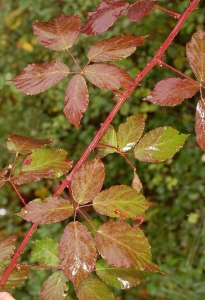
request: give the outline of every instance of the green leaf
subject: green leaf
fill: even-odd
[[[64,275],[62,271],[58,271],[54,273],[43,283],[41,291],[39,295],[39,298],[43,300],[64,300],[67,295],[67,293],[65,293],[68,289],[69,288],[67,284],[65,283],[68,281],[66,277]]]
[[[128,117],[126,122],[121,124],[120,125],[117,134],[117,142],[118,146],[122,152],[124,152],[128,151],[133,147],[134,147],[140,138],[143,132],[145,124],[145,120],[144,115],[141,114],[129,117]]]
[[[0,262],[4,262],[7,259],[11,258],[12,254],[13,256],[15,245],[16,247],[16,237],[17,236],[14,235],[4,238],[1,236],[0,237]]]
[[[141,283],[141,282],[145,282],[147,277],[153,274],[154,274],[154,272],[148,271],[143,271],[137,270],[134,268],[122,269],[124,268],[117,268],[108,264],[102,259],[97,262],[96,267],[96,272],[99,277],[108,284],[116,288],[123,289],[129,289]]]
[[[27,278],[30,273],[30,268],[18,268],[14,267],[6,282],[2,288],[4,290],[11,290],[17,287],[17,286],[22,284]],[[4,267],[0,268],[0,277],[1,279],[5,272],[7,267]],[[1,286],[0,289],[1,291]]]
[[[79,300],[106,300],[114,300],[115,298],[113,294],[104,283],[99,280],[95,278],[89,278],[85,280],[84,280],[80,286],[78,291],[77,294]]]
[[[85,204],[92,201],[95,197],[100,191],[102,187],[104,181],[105,175],[104,165],[101,161],[99,157],[92,159],[92,161],[83,163],[81,167],[76,171],[72,178],[71,185],[72,195],[75,201],[80,204]]]
[[[149,131],[139,142],[134,149],[134,154],[135,158],[141,161],[148,162],[161,162],[170,158],[181,149],[188,135],[180,134],[179,131],[168,126],[169,127],[164,127],[160,127],[156,129]]]
[[[116,151],[117,150],[111,147],[113,147],[117,148],[117,138],[116,133],[113,126],[111,124],[109,127],[102,137],[97,147],[99,151],[99,155],[102,157],[106,157],[105,156],[111,153],[115,153]],[[110,147],[106,147],[106,145],[112,146]],[[104,143],[104,147],[103,145]]]
[[[107,215],[111,217],[133,218],[137,215],[139,215],[149,208],[153,204],[146,200],[144,196],[134,189],[128,186],[124,185],[117,185],[110,188],[106,190],[101,191],[96,197],[93,201],[93,206],[96,211],[104,215]]]
[[[43,171],[54,170],[55,172],[55,177],[60,177],[70,169],[71,169],[72,165],[72,161],[70,161],[66,158],[67,152],[63,149],[49,150],[51,149],[41,149],[37,151],[36,151],[26,158],[23,164],[22,168],[22,172],[27,171],[35,172],[35,171],[39,172],[40,171],[45,172]]]
[[[8,136],[7,148],[8,148],[10,152],[14,153],[18,153],[25,154],[30,153],[37,150],[46,145],[51,144],[52,144],[52,141],[50,139],[40,140],[34,139],[19,135],[15,134]]]
[[[51,239],[51,238],[46,237],[39,240],[34,241],[34,246],[31,253],[32,258],[33,258],[37,261],[42,265],[53,266],[58,266],[60,262],[59,260],[58,253],[58,243]]]
[[[132,227],[127,223],[120,221],[118,222],[108,222],[99,227],[98,231],[95,235],[95,243],[98,250],[102,257],[106,260],[108,264],[112,265],[118,268],[134,268],[140,270],[158,271],[157,266],[151,262],[151,257],[150,246],[147,239],[144,235],[143,231],[138,227]]]

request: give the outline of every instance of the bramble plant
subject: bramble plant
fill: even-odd
[[[14,156],[13,163],[0,170],[0,187],[7,183],[11,184],[25,207],[16,215],[33,224],[15,252],[16,236],[2,237],[0,242],[1,278],[1,289],[8,291],[23,283],[34,267],[56,270],[44,283],[38,298],[43,300],[52,299],[65,299],[69,293],[69,280],[73,283],[78,299],[116,299],[110,287],[128,289],[135,286],[154,273],[160,272],[156,264],[152,262],[150,246],[147,239],[139,226],[144,220],[146,211],[153,203],[147,201],[141,192],[142,186],[136,167],[129,158],[131,156],[142,162],[156,163],[170,159],[180,150],[188,136],[169,126],[155,128],[144,134],[145,120],[143,114],[129,116],[125,122],[120,124],[117,132],[111,123],[122,105],[154,66],[167,67],[182,77],[167,78],[158,82],[148,96],[142,100],[147,101],[163,106],[177,106],[186,98],[192,98],[199,90],[200,99],[197,105],[195,130],[197,142],[201,149],[205,151],[205,105],[203,97],[203,91],[205,79],[205,32],[201,29],[196,32],[186,47],[187,59],[196,77],[195,80],[161,60],[167,49],[191,13],[197,6],[199,0],[192,0],[182,15],[161,7],[154,1],[140,0],[133,4],[120,0],[102,1],[93,11],[88,13],[87,22],[83,25],[78,14],[68,15],[63,14],[49,21],[43,22],[36,21],[33,26],[34,34],[45,47],[57,51],[65,50],[72,58],[78,71],[71,71],[69,66],[57,60],[40,64],[35,63],[28,66],[12,80],[17,89],[28,95],[34,95],[46,91],[61,80],[72,74],[66,89],[63,112],[70,123],[79,129],[82,118],[89,104],[89,93],[86,80],[97,87],[114,93],[113,99],[116,104],[77,163],[73,167],[73,162],[67,158],[67,152],[63,149],[51,149],[47,147],[53,143],[50,139],[39,140],[15,134],[8,136],[7,148]],[[128,20],[138,22],[156,8],[163,10],[178,21],[170,34],[146,66],[134,79],[123,69],[110,62],[121,60],[131,55],[149,36],[122,35],[95,42],[87,52],[88,61],[83,68],[69,49],[77,42],[78,34],[95,35],[105,32],[119,18],[126,13]],[[120,154],[133,169],[133,181],[131,187],[123,184],[104,189],[105,169],[103,158],[108,154],[113,155]],[[35,241],[31,255],[40,265],[33,265],[17,263],[19,258],[38,225],[64,221],[68,221],[59,243],[48,237]],[[54,194],[42,200],[38,198],[27,203],[16,186],[49,178],[59,178],[66,174],[65,178]],[[88,206],[104,217],[94,222],[85,211]],[[69,191],[69,200],[59,196],[66,187]],[[19,173],[17,166],[22,155],[26,155]],[[94,158],[87,160],[90,154],[96,148],[99,152]],[[81,222],[82,217],[86,222]]]

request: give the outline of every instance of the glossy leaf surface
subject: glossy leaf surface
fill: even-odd
[[[52,197],[52,196],[47,198],[42,202],[34,201],[30,201],[17,215],[30,222],[34,223],[47,224],[55,222],[59,222],[64,220],[68,218],[72,215],[74,210],[73,206],[69,203],[69,201],[60,197]]]
[[[186,46],[186,53],[188,61],[196,76],[199,80],[204,82],[205,80],[205,67],[204,69],[205,63],[205,31],[204,31],[201,29],[200,28],[197,32],[192,35],[192,39],[191,40]]]
[[[81,30],[81,33],[83,33],[87,35],[93,35],[101,33],[105,31],[110,27],[111,27],[116,20],[125,13],[129,6],[130,5],[126,2],[117,0],[112,0],[114,1],[108,2],[103,1],[99,6],[97,6],[93,12],[89,12],[88,15],[87,21],[83,26]]]
[[[14,267],[5,284],[3,285],[5,286],[0,286],[0,292],[1,290],[1,289],[5,291],[6,290],[11,290],[15,288],[19,285],[20,285],[25,282],[25,281],[30,273],[30,269],[28,268],[18,268]],[[0,277],[1,279],[6,270],[6,267],[0,267]]]
[[[51,239],[52,238],[45,237],[40,240],[36,240],[34,241],[34,245],[31,254],[32,258],[39,262],[40,265],[54,266],[58,266],[60,262],[59,260],[58,253],[58,243]]]
[[[99,157],[98,158],[94,158],[92,161],[83,163],[81,167],[76,171],[72,178],[71,185],[72,195],[75,201],[80,204],[85,204],[92,201],[95,197],[100,191],[102,187],[105,178],[105,174],[104,165],[101,161]]]
[[[69,15],[62,14],[62,15],[49,21],[45,22],[40,22],[38,21],[34,22],[33,28],[33,32],[39,40],[44,46],[49,48],[53,50],[60,51],[64,49],[70,48],[75,42],[79,33],[81,26],[81,21],[78,15],[74,14],[75,15]]]
[[[150,13],[154,7],[154,2],[152,1],[148,1],[144,0],[142,1],[138,1],[132,5],[131,6],[128,12],[127,17],[129,20],[139,22],[141,21],[141,18]]]
[[[107,262],[109,264],[119,268],[135,268],[139,270],[144,270],[157,271],[156,265],[151,262],[151,257],[150,246],[142,230],[137,227],[132,227],[127,223],[120,221],[118,222],[108,222],[99,227],[98,231],[95,235],[95,240],[96,246],[101,255]]]
[[[67,293],[65,293],[68,289],[69,288],[67,284],[65,283],[68,281],[67,279],[62,272],[63,271],[58,271],[54,273],[43,283],[41,291],[39,295],[39,298],[42,300],[62,300],[66,298]]]
[[[195,125],[196,139],[198,144],[203,151],[205,151],[205,104],[203,100],[199,100],[197,104],[196,111],[196,120]]]
[[[77,295],[79,300],[88,300],[86,299],[93,300],[114,300],[115,298],[113,294],[104,283],[96,278],[89,278],[82,282],[82,283],[79,288]]]
[[[96,267],[96,272],[99,277],[108,284],[116,288],[123,289],[129,289],[141,283],[141,282],[145,282],[147,277],[153,274],[153,272],[149,271],[143,271],[137,270],[134,268],[122,269],[124,268],[117,268],[108,264],[102,259],[97,262]]]
[[[72,78],[69,83],[66,90],[65,97],[65,101],[64,112],[66,116],[70,123],[74,125],[76,128],[80,128],[79,127],[83,114],[86,110],[88,106],[89,100],[89,95],[87,85],[83,76],[77,74],[72,77]]]
[[[94,62],[113,61],[122,59],[127,57],[134,53],[136,49],[136,47],[142,45],[142,44],[144,40],[147,36],[136,36],[126,35],[122,35],[106,40],[104,40],[96,42],[90,49],[87,55],[90,61]]]
[[[70,71],[69,67],[63,63],[59,61],[55,60],[56,61],[46,62],[42,64],[32,64],[25,67],[23,71],[18,75],[14,78],[12,80],[17,89],[18,89],[23,93],[29,95],[34,95],[43,92],[47,90],[61,80],[68,76],[68,75]]]
[[[141,161],[148,162],[161,162],[172,157],[183,145],[188,135],[181,134],[175,129],[169,126],[168,127],[160,127],[156,129],[149,131],[139,142],[134,149],[134,154],[135,158]]]
[[[117,142],[118,146],[122,152],[124,152],[128,151],[133,147],[134,147],[140,138],[144,130],[145,123],[145,119],[143,115],[142,114],[138,114],[138,115],[128,117],[126,122],[121,124],[120,125],[117,134]]]
[[[9,237],[3,238],[4,237],[0,236],[0,262],[4,262],[7,258],[8,259],[13,255],[15,246],[16,246],[16,236],[14,235],[10,236],[7,236]]]
[[[27,171],[21,172],[21,173],[10,178],[10,181],[17,185],[21,185],[26,183],[29,182],[36,182],[42,179],[43,178],[51,178],[55,173],[55,171],[51,169],[50,170],[44,171]]]
[[[11,153],[18,153],[25,154],[30,153],[37,150],[46,145],[51,144],[52,144],[52,141],[50,139],[40,140],[35,139],[15,134],[13,134],[8,137],[7,147]]]
[[[125,70],[118,67],[114,65],[104,64],[102,64],[98,63],[100,64],[95,64],[87,66],[85,69],[85,75],[88,80],[93,84],[103,89],[108,90],[117,90],[121,88],[128,88],[133,82],[132,78],[130,76]]]
[[[54,170],[55,172],[55,176],[58,177],[67,172],[72,166],[72,161],[69,161],[66,157],[67,153],[65,150],[61,149],[52,150],[48,149],[40,149],[33,153],[25,159],[24,164],[23,162],[22,172],[29,171],[33,172],[37,171],[38,172],[42,172],[50,170]]]
[[[81,282],[88,277],[88,276],[94,269],[97,256],[95,246],[91,234],[86,227],[82,224],[78,222],[72,222],[67,225],[61,238],[58,250],[60,259],[62,260],[61,265],[64,274],[73,282],[77,288]]]
[[[116,152],[117,144],[117,138],[115,130],[113,126],[111,124],[109,127],[103,135],[98,145],[97,146],[99,153],[99,154],[101,157],[105,157],[107,155],[111,153],[115,153]],[[106,147],[106,145],[110,145],[111,147]],[[116,148],[111,148],[113,147],[111,146],[115,147]]]
[[[157,83],[154,89],[150,94],[150,95],[143,99],[143,100],[147,101],[163,106],[174,106],[178,105],[186,98],[190,98],[194,96],[197,92],[199,88],[198,84],[193,81],[188,79],[174,78],[168,78]]]
[[[134,189],[128,186],[124,185],[117,185],[110,188],[106,190],[101,191],[96,197],[93,201],[93,206],[96,211],[100,213],[111,217],[132,218],[140,214],[149,208],[151,204],[146,200],[144,196]]]

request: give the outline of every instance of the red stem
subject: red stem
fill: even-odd
[[[19,192],[15,185],[11,180],[10,182],[16,193],[19,197],[23,204],[26,205],[27,204],[24,199]]]
[[[164,11],[168,13],[168,14],[176,19],[178,19],[182,16],[179,14],[174,12],[160,6],[155,4],[154,6],[159,9]]]
[[[70,183],[73,175],[87,158],[96,146],[99,141],[113,119],[125,101],[130,95],[135,88],[146,75],[158,62],[164,54],[164,53],[175,37],[191,13],[196,7],[200,0],[194,0],[190,2],[189,6],[181,16],[178,22],[170,34],[154,56],[147,65],[137,76],[134,80],[134,82],[122,95],[118,101],[97,133],[91,143],[82,155],[71,172],[62,183],[54,194],[54,197],[58,195],[63,191],[66,186],[70,186]],[[19,257],[25,246],[35,230],[37,229],[38,224],[33,224],[32,226],[26,235],[24,239],[15,253],[0,282],[0,285],[4,285],[10,274],[12,270],[17,263]]]

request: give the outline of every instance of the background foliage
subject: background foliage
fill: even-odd
[[[135,90],[131,98],[126,101],[113,123],[116,127],[130,115],[142,112],[146,118],[146,131],[161,126],[169,125],[186,134],[191,134],[184,147],[174,158],[165,163],[151,164],[137,162],[138,173],[143,184],[145,197],[156,204],[149,209],[146,215],[146,220],[143,224],[143,229],[152,246],[153,260],[166,275],[154,275],[148,279],[146,283],[127,291],[116,291],[119,300],[154,299],[173,299],[182,300],[201,299],[205,292],[204,264],[205,260],[205,233],[204,224],[205,210],[203,206],[205,193],[204,178],[204,168],[205,156],[196,144],[194,130],[194,117],[197,98],[187,100],[177,107],[158,107],[153,104],[141,101],[152,89],[157,81],[174,75],[170,70],[163,68],[154,68],[143,81],[140,88]],[[52,51],[42,46],[32,34],[32,25],[35,20],[46,21],[58,16],[62,13],[68,14],[77,13],[84,22],[88,12],[100,3],[96,0],[59,1],[49,0],[42,1],[38,0],[3,0],[0,5],[1,32],[0,49],[1,56],[0,67],[2,74],[0,81],[0,167],[5,166],[9,161],[6,143],[8,135],[12,133],[21,134],[35,138],[45,138],[49,136],[54,142],[54,147],[67,149],[69,159],[76,161],[92,139],[94,134],[113,106],[110,93],[89,85],[90,96],[90,105],[84,116],[79,132],[69,124],[62,112],[67,81],[60,82],[54,87],[42,94],[35,96],[26,96],[19,92],[9,80],[21,72],[26,65],[33,62],[41,63],[56,59],[71,65],[72,61],[65,53]],[[89,37],[81,35],[73,48],[73,53],[84,66],[86,62],[86,52],[95,41],[123,34],[150,35],[138,50],[128,59],[115,63],[127,70],[130,75],[134,75],[144,67],[177,22],[159,9],[155,9],[147,17],[143,18],[140,24],[129,22],[124,15],[108,31],[98,36]],[[190,41],[191,35],[201,27],[204,29],[204,5],[202,0],[199,9],[194,12],[183,27],[173,44],[169,47],[163,60],[189,75],[193,75],[185,56],[185,44]],[[20,240],[30,225],[13,215],[21,209],[17,195],[8,187],[0,190],[0,226],[6,235],[17,232]],[[132,179],[131,169],[120,156],[112,154],[106,157],[106,174],[105,189],[114,184],[130,184]],[[15,290],[15,299],[36,299],[42,282],[48,275],[48,271],[35,271],[26,284]],[[55,182],[47,180],[40,183],[32,183],[20,189],[26,200],[31,200],[35,197],[44,198],[59,185],[57,179]],[[41,238],[51,235],[57,242],[63,229],[61,224],[54,224],[47,226],[43,224],[33,238]],[[161,1],[160,5],[180,13],[188,6],[189,0]],[[30,243],[21,260],[28,259]]]

